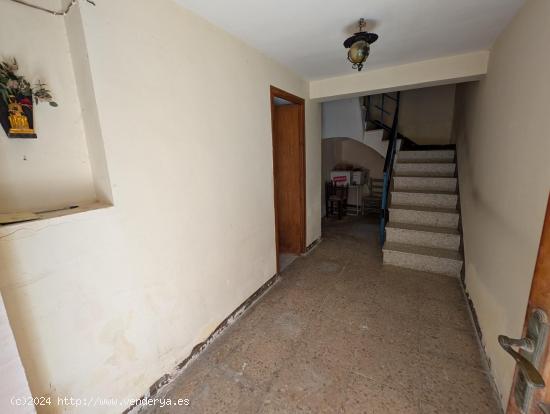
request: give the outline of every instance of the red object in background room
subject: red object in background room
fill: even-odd
[[[351,171],[332,171],[330,174],[331,181],[337,186],[341,186],[350,185],[351,183]]]

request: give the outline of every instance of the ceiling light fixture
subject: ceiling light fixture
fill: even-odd
[[[374,43],[378,39],[378,35],[374,33],[370,33],[362,30],[366,25],[366,20],[362,17],[359,21],[359,31],[352,36],[346,39],[343,44],[348,50],[348,60],[353,64],[353,68],[361,71],[363,67],[363,64],[369,55],[370,49],[370,44]]]

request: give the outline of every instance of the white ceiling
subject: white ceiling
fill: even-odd
[[[176,0],[176,1],[281,63],[307,79],[315,79],[355,73],[346,57],[346,52],[342,44],[345,38],[357,31],[356,23],[361,16],[369,20],[367,30],[377,32],[381,38],[372,45],[366,68],[377,68],[484,49],[488,49],[525,0],[315,0]]]

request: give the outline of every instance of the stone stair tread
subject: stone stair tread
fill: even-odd
[[[393,179],[394,189],[404,190],[408,189],[415,190],[428,190],[432,189],[438,191],[457,191],[458,187],[458,181],[457,177],[431,176],[405,176],[395,175],[391,178]]]
[[[399,158],[395,160],[396,165],[397,164],[453,164],[457,164],[453,161],[451,161],[447,159],[399,159]]]
[[[457,209],[449,208],[443,208],[423,206],[410,205],[406,205],[392,204],[389,208],[390,210],[393,209],[420,211],[433,212],[444,213],[459,214],[459,211]]]
[[[423,256],[427,256],[439,258],[452,260],[461,262],[463,261],[461,253],[456,251],[444,249],[428,247],[413,245],[391,242],[386,242],[384,245],[383,250],[394,251],[405,253],[415,254]]]
[[[453,195],[457,195],[457,191],[444,191],[440,190],[422,189],[394,189],[390,191],[393,193],[406,193],[427,194],[434,194]]]
[[[446,149],[418,149],[402,150],[397,154],[406,156],[409,155],[417,155],[421,154],[425,155],[430,154],[437,154],[454,155],[456,152],[455,148],[450,148]]]
[[[439,172],[420,172],[416,171],[418,172],[405,173],[407,172],[394,172],[393,177],[422,178],[455,178],[455,173]]]
[[[395,223],[390,221],[386,226],[386,228],[404,229],[409,230],[427,232],[446,234],[458,235],[460,234],[458,230],[454,228],[438,227],[421,225],[395,222]]]
[[[392,174],[392,178],[414,178],[423,179],[430,178],[446,180],[451,179],[457,179],[457,177],[451,176],[441,176],[437,175],[437,176],[425,175],[423,175],[427,173],[424,173],[419,172],[411,173],[411,175],[396,172]],[[417,175],[412,175],[413,174],[419,174]]]

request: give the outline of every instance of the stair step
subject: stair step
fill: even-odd
[[[461,237],[457,229],[418,225],[402,223],[393,223],[391,222],[386,225],[386,241],[412,245],[439,248],[458,251]]]
[[[393,176],[394,190],[404,191],[407,190],[429,190],[442,191],[455,192],[457,188],[457,177],[434,177],[422,176],[418,177],[406,176]]]
[[[455,150],[420,150],[416,151],[414,150],[412,151],[400,151],[398,154],[397,159],[401,161],[408,160],[416,160],[420,159],[427,160],[436,160],[455,161]]]
[[[391,223],[401,223],[417,225],[421,225],[435,227],[451,228],[455,229],[458,228],[459,219],[460,215],[458,210],[454,209],[404,205],[399,205],[394,203],[389,208],[389,218]]]
[[[453,160],[441,159],[406,159],[402,160],[396,159],[395,163],[412,164],[439,164],[454,163],[454,161]]]
[[[404,191],[391,191],[391,203],[400,205],[421,206],[443,208],[456,208],[458,199],[458,195],[456,193],[437,191],[425,192],[421,191],[408,190]]]
[[[383,250],[383,263],[415,270],[425,271],[459,278],[463,262],[460,252],[444,249],[427,247],[391,242],[385,242]]]
[[[420,176],[443,177],[455,177],[456,163],[444,162],[398,162],[394,164],[394,170],[398,176],[413,176],[417,177]]]

